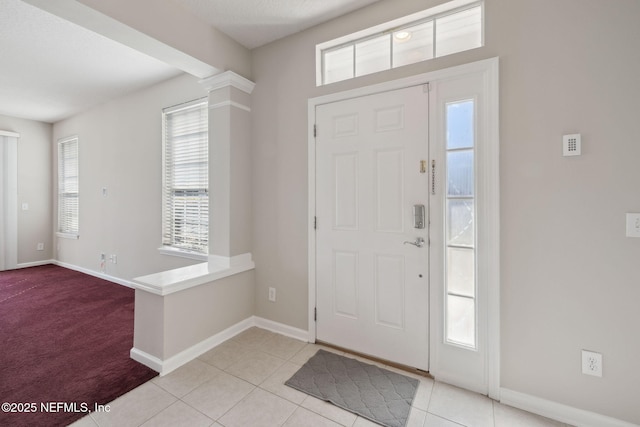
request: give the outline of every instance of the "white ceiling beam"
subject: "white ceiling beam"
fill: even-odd
[[[227,69],[236,69],[247,75],[250,71],[250,56],[248,50],[235,42],[219,31],[199,21],[171,2],[154,0],[139,0],[135,2],[118,0],[103,1],[85,0],[22,0],[32,5],[159,60],[197,77],[204,78],[217,74]]]

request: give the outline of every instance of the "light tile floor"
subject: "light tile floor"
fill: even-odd
[[[251,328],[166,376],[153,379],[110,403],[110,412],[93,413],[71,425],[75,427],[133,426],[243,427],[260,426],[310,427],[323,426],[371,427],[376,425],[366,419],[283,385],[321,346],[309,344],[258,328]],[[506,406],[480,395],[419,376],[420,383],[407,424],[408,427],[538,427],[567,425]]]

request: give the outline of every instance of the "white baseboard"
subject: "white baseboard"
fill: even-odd
[[[275,332],[297,339],[307,342],[307,331],[305,331],[255,316],[252,316],[222,331],[167,359],[163,360],[136,348],[132,348],[130,352],[130,357],[158,372],[163,376],[184,365],[233,337],[250,328],[255,326]]]
[[[26,268],[45,265],[51,264],[55,264],[56,262],[55,260],[51,259],[47,260],[45,260],[32,262],[22,263],[17,264],[16,267],[17,269]]]
[[[638,425],[625,421],[588,411],[576,408],[505,388],[501,388],[500,393],[500,399],[501,403],[511,406],[552,419],[579,427],[638,427]]]
[[[134,284],[130,281],[112,276],[99,272],[85,268],[55,260],[50,263],[66,268],[99,278],[105,280],[118,284],[131,288],[135,288]]]
[[[212,336],[189,348],[165,360],[160,359],[134,347],[130,352],[131,358],[143,364],[160,373],[161,376],[165,375],[205,353],[220,344],[254,325],[253,318],[248,318],[228,328],[217,334]]]
[[[162,370],[163,366],[163,362],[158,358],[150,354],[138,349],[134,347],[130,350],[130,358],[142,364],[163,375]]]
[[[254,325],[258,327],[290,337],[304,342],[308,342],[309,335],[308,331],[289,326],[284,324],[266,319],[260,317],[254,316]]]

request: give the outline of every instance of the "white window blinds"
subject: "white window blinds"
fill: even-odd
[[[204,99],[168,108],[163,110],[163,235],[162,240],[163,246],[186,251],[208,254],[209,201],[208,190],[208,102]]]
[[[79,182],[78,149],[78,138],[76,136],[58,140],[58,232],[64,236],[73,237],[77,237],[79,232]]]

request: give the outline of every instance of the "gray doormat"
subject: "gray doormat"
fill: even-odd
[[[412,402],[414,398],[419,384],[419,380],[349,358],[319,349],[317,353],[284,384],[359,415],[384,426],[391,427],[404,427],[408,418]]]

